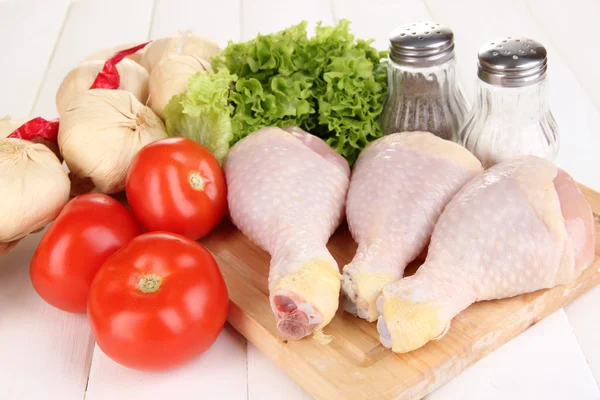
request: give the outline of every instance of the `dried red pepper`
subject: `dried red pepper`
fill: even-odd
[[[59,119],[49,120],[39,117],[37,117],[27,122],[18,128],[9,135],[8,138],[17,138],[30,141],[37,138],[41,138],[49,141],[56,142],[57,140],[59,128]]]
[[[25,123],[9,135],[8,138],[17,138],[30,141],[42,139],[55,143],[57,142],[59,127],[59,119],[47,120],[41,117],[37,117]],[[147,46],[151,41],[118,52],[112,57],[106,61],[101,72],[99,72],[90,89],[102,88],[107,89],[117,89],[120,84],[120,76],[116,67],[121,60]]]
[[[134,47],[117,52],[115,55],[106,61],[101,72],[99,72],[95,80],[89,89],[118,89],[120,82],[120,76],[116,67],[117,64],[126,57],[140,50],[150,43],[150,41],[147,42]]]

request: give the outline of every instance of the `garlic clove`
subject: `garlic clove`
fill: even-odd
[[[159,116],[164,120],[164,108],[172,97],[183,92],[187,89],[189,79],[195,74],[199,72],[210,72],[212,69],[209,62],[193,55],[180,55],[176,54],[169,56],[158,63],[152,70],[149,81],[149,107]]]
[[[218,44],[208,39],[189,34],[185,34],[155,40],[146,47],[146,51],[142,54],[141,63],[146,69],[150,71],[161,61],[171,55],[179,54],[184,55],[192,55],[205,60],[209,60],[220,53],[221,49]]]
[[[98,192],[110,194],[124,190],[126,177],[133,156],[145,145],[156,140],[167,137],[165,126],[159,117],[148,107],[139,102],[130,92],[122,90],[93,89],[83,92],[70,102],[61,119],[58,140],[60,149],[71,172],[80,179],[90,178]]]
[[[0,185],[4,193],[0,215],[0,253],[8,251],[19,240],[29,234],[41,229],[47,224],[56,218],[63,207],[69,199],[70,183],[66,173],[56,155],[44,145],[20,139],[0,139]]]
[[[89,89],[104,65],[104,61],[97,60],[85,62],[81,64],[69,72],[59,87],[56,97],[56,105],[59,115],[62,116],[69,102],[77,95]],[[120,76],[120,82],[119,89],[129,91],[142,103],[146,103],[148,96],[148,86],[149,74],[142,66],[131,60],[126,58],[117,64],[117,69]]]
[[[129,42],[101,50],[96,52],[85,58],[82,62],[93,61],[100,61],[104,62],[113,56],[118,52],[135,46],[139,44],[139,42]],[[142,54],[145,52],[145,48],[138,51],[133,54],[127,56],[127,58],[139,64],[141,63]]]

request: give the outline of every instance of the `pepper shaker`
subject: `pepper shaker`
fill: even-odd
[[[558,128],[547,103],[547,52],[543,45],[531,39],[520,37],[508,37],[502,39],[490,41],[481,48],[478,55],[478,80],[474,104],[466,123],[461,132],[461,143],[475,155],[482,163],[487,168],[499,162],[522,155],[534,155],[553,161],[558,151]]]
[[[420,22],[401,26],[393,31],[390,36],[390,46],[388,70],[388,95],[381,118],[382,129],[384,134],[408,131],[428,131],[442,138],[458,142],[458,135],[467,113],[466,102],[456,78],[453,32],[450,28],[431,22]]]

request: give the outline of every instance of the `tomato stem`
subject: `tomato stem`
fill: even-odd
[[[138,289],[143,293],[153,293],[159,290],[161,283],[161,278],[154,274],[149,274],[141,277],[138,284]]]
[[[207,179],[204,177],[198,172],[190,172],[188,176],[188,180],[191,187],[195,190],[201,191],[204,190],[205,184],[206,186]]]

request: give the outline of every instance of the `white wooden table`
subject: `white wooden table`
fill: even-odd
[[[415,20],[431,20],[451,26],[455,32],[460,80],[470,98],[474,88],[477,50],[484,41],[500,36],[529,36],[544,43],[549,53],[550,103],[561,130],[561,148],[557,163],[582,183],[600,191],[600,55],[595,37],[600,9],[600,0],[455,1],[435,0],[83,0],[0,0],[0,115],[55,117],[54,95],[64,75],[93,51],[121,43],[171,35],[187,29],[226,45],[228,40],[246,40],[260,32],[268,33],[301,21],[334,23],[341,18],[351,19],[353,32],[359,37],[376,39],[376,47],[386,48],[388,32],[395,26]],[[21,242],[10,254],[0,259],[0,399],[25,399],[96,400],[107,399],[307,399],[311,397],[228,325],[210,351],[179,369],[163,373],[145,373],[126,369],[109,360],[94,343],[85,315],[65,314],[45,304],[35,293],[29,281],[28,262],[41,236],[36,234]],[[432,394],[428,399],[600,399],[600,287],[596,289],[536,325]]]

